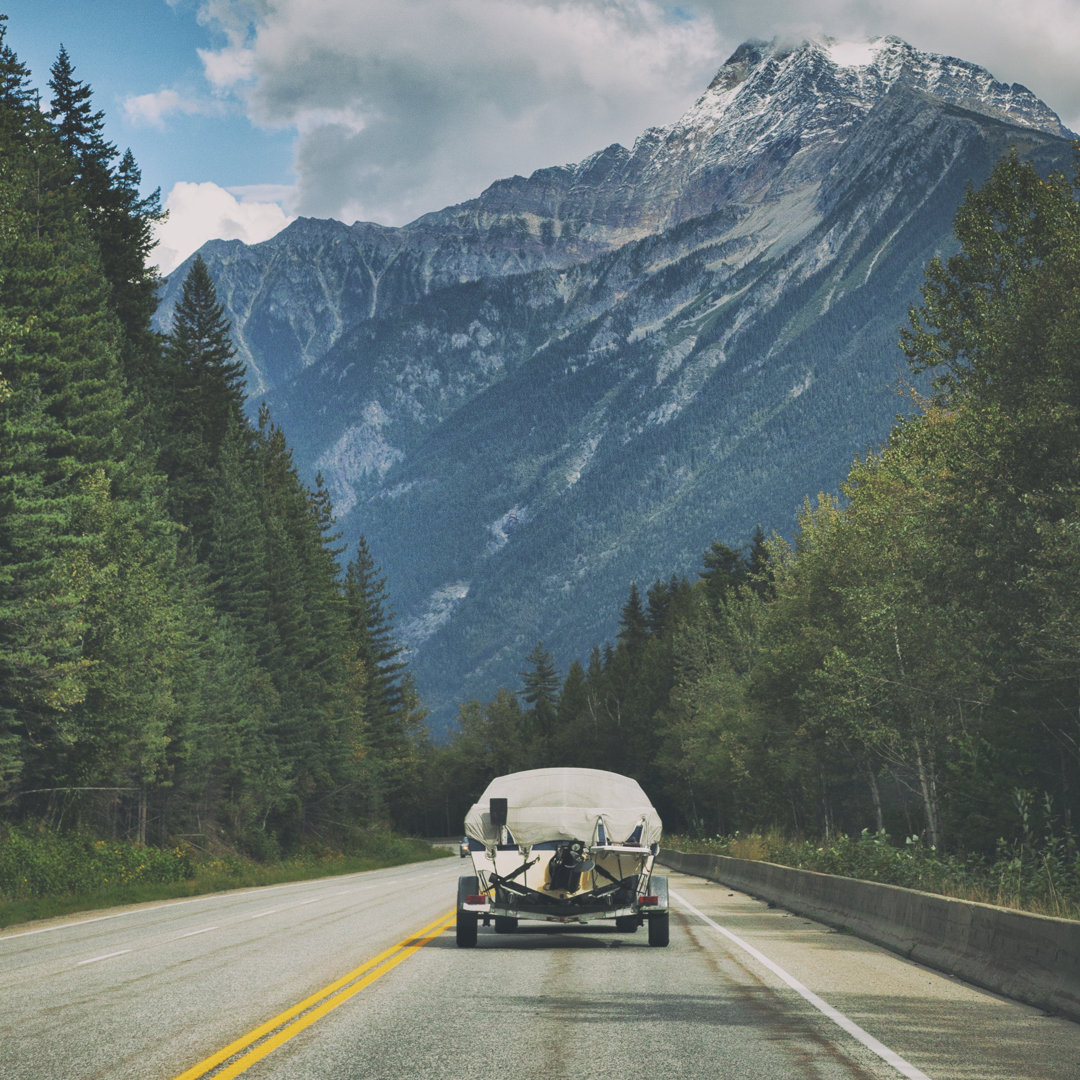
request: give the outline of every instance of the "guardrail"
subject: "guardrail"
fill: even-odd
[[[1036,915],[887,885],[730,857],[663,850],[658,860],[676,871],[712,880],[812,919],[852,933],[920,963],[1014,999],[1080,1022],[1080,922]]]

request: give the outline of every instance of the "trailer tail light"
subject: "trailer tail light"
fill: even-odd
[[[487,896],[483,894],[475,894],[466,896],[466,903],[472,905],[483,904],[487,902]]]
[[[640,904],[643,906],[655,906],[659,904],[659,897],[655,895],[641,896]]]

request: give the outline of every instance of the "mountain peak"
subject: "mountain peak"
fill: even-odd
[[[921,51],[894,35],[864,39],[815,38],[795,44],[776,39],[770,42],[751,40],[741,44],[727,60],[704,93],[672,129],[738,127],[740,121],[769,114],[774,122],[779,113],[803,121],[807,109],[855,110],[862,115],[897,84],[953,106],[1060,137],[1073,136],[1051,109],[1023,85],[1002,83],[981,66],[951,56]]]
[[[740,45],[724,64],[708,88],[708,91],[726,92],[735,88],[747,78],[750,72],[760,64],[770,49],[769,43],[757,40],[750,40]]]

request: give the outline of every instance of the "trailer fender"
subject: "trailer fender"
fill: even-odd
[[[657,904],[651,907],[650,910],[655,912],[668,911],[669,907],[669,898],[668,879],[666,875],[654,875],[650,878],[649,887],[649,895],[657,896]]]

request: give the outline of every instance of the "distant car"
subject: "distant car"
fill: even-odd
[[[470,854],[469,839],[466,835],[460,842],[459,847],[459,854],[461,858],[469,857]]]

